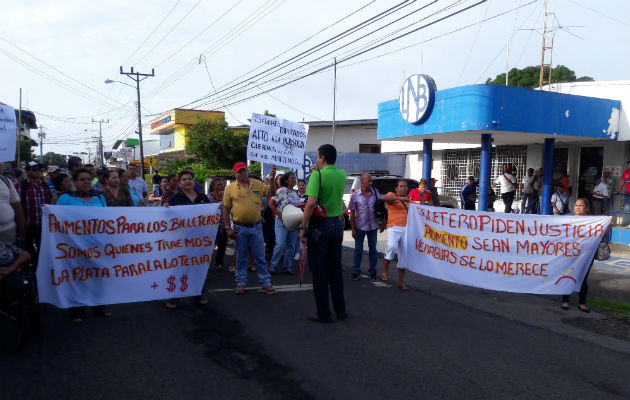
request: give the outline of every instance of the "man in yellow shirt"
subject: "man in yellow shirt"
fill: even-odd
[[[223,217],[227,235],[236,240],[235,248],[237,260],[236,273],[236,285],[235,294],[244,294],[247,280],[248,249],[251,249],[252,256],[255,264],[262,292],[271,295],[276,294],[275,288],[271,285],[270,278],[265,257],[264,242],[262,227],[261,207],[263,197],[274,196],[276,190],[274,181],[276,170],[274,165],[270,173],[270,184],[269,188],[261,181],[249,178],[247,166],[242,162],[237,162],[233,168],[236,180],[225,188],[223,199]],[[230,213],[232,213],[233,229],[230,220]]]

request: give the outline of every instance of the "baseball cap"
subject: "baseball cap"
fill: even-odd
[[[34,161],[31,161],[27,163],[27,169],[34,168],[32,167],[37,167],[41,168],[43,167],[42,164],[39,163]]]
[[[243,162],[238,162],[234,164],[233,169],[233,170],[235,173],[242,169],[247,169],[247,165]]]
[[[53,166],[49,166],[48,168],[48,172],[54,172],[60,170],[60,167],[55,165]]]
[[[107,167],[103,166],[96,168],[96,174],[103,174],[107,173],[108,169]]]

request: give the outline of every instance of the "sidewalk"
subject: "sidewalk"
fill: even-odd
[[[602,261],[595,261],[588,278],[589,288],[589,297],[595,297],[630,303],[630,246],[614,244],[610,244],[611,254],[610,260]],[[377,242],[377,248],[379,259],[384,256],[386,245],[386,232],[378,233]],[[345,250],[354,250],[354,240],[350,229],[344,232],[344,238],[343,245]],[[364,254],[367,255],[367,238],[364,242]]]

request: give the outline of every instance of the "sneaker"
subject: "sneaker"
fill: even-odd
[[[234,294],[238,295],[242,295],[245,294],[246,289],[244,285],[239,285],[235,288],[234,293]]]
[[[370,276],[370,280],[373,282],[377,282],[378,280],[376,274],[374,274]]]
[[[296,253],[294,256],[294,260],[300,260],[301,255],[299,254],[301,253]]]
[[[358,281],[360,278],[360,274],[357,274],[353,273],[351,277],[351,280],[354,281]]]
[[[276,295],[277,293],[276,289],[271,285],[269,285],[264,287],[260,290],[264,293],[270,295]]]

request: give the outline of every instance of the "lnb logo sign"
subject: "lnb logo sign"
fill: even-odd
[[[421,74],[415,74],[406,79],[401,88],[399,98],[399,106],[400,112],[405,121],[415,124],[420,124],[426,121],[431,114],[434,105],[436,86],[432,78],[427,75]]]

